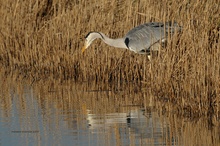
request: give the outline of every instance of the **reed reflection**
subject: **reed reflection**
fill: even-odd
[[[112,85],[91,83],[83,83],[77,84],[70,81],[65,82],[57,80],[46,80],[33,83],[32,80],[26,80],[11,76],[9,77],[1,76],[0,83],[2,87],[0,90],[0,130],[1,132],[0,137],[2,145],[6,144],[11,145],[28,145],[32,144],[45,145],[142,145],[208,145],[210,144],[215,145],[219,144],[219,138],[218,121],[214,122],[215,126],[210,131],[206,118],[195,121],[189,121],[185,118],[172,113],[172,106],[168,104],[164,105],[164,103],[155,102],[151,94],[141,92],[141,88],[133,84],[116,84]],[[164,112],[164,108],[170,109],[170,112]]]

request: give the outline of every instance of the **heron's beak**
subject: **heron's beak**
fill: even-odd
[[[82,49],[82,54],[86,49],[86,45],[84,45]]]

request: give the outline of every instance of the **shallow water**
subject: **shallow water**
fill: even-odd
[[[131,84],[127,85],[115,85],[79,83],[78,84],[69,82],[64,84],[62,81],[42,81],[34,82],[16,78],[3,76],[0,83],[1,87],[0,92],[0,145],[72,145],[77,146],[88,145],[92,146],[115,145],[217,145],[220,143],[218,125],[214,126],[210,131],[206,119],[199,119],[192,122],[186,119],[182,119],[173,114],[162,114],[153,101],[152,97],[147,94],[142,92],[140,88],[136,85]]]

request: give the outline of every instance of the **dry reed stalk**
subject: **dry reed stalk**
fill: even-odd
[[[156,91],[155,95],[161,99],[165,98],[169,98],[169,100],[178,106],[178,110],[182,111],[187,110],[191,113],[197,113],[204,116],[215,116],[215,118],[219,118],[219,80],[220,82],[219,73],[219,62],[220,64],[219,55],[219,32],[220,24],[219,13],[220,7],[214,3],[202,2],[189,2],[182,5],[180,11],[179,9],[180,16],[183,16],[183,22],[184,30],[179,40],[175,36],[172,41],[166,51],[161,58],[152,63],[157,67],[152,69],[153,74],[155,75],[151,83],[151,87]],[[203,9],[202,12],[199,10]]]

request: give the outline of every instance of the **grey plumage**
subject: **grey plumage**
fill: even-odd
[[[129,31],[125,36],[125,43],[128,48],[129,49],[137,53],[142,54],[149,54],[152,46],[153,46],[161,41],[161,43],[164,43],[166,40],[167,34],[170,32],[172,34],[176,31],[174,30],[180,31],[182,28],[175,22],[174,21],[173,26],[171,22],[164,23],[166,24],[159,22],[151,22],[149,23],[143,24],[136,27]]]

